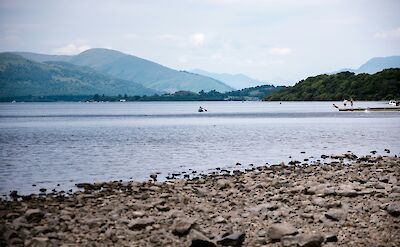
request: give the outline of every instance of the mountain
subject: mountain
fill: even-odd
[[[148,89],[137,83],[130,81],[113,78],[86,67],[82,67],[59,61],[42,63],[33,61],[12,53],[0,53],[0,97],[29,96],[27,95],[38,96],[61,95],[80,95],[109,94],[116,95],[120,94],[141,95],[150,95],[157,92],[154,90]]]
[[[364,73],[372,74],[376,73],[385,69],[394,68],[400,68],[400,56],[391,56],[387,57],[375,57],[369,60],[358,68],[359,69],[354,69],[348,68],[342,69],[334,73],[342,72],[346,71],[353,72],[357,74]]]
[[[26,58],[41,62],[46,61],[62,61],[71,63],[76,65],[89,67],[97,71],[120,79],[132,81],[139,83],[148,88],[160,91],[173,92],[181,90],[187,90],[197,92],[202,90],[207,91],[214,90],[224,92],[233,90],[233,88],[217,80],[204,76],[183,71],[178,71],[161,65],[145,59],[113,50],[99,48],[95,48],[83,52],[74,56],[56,56],[40,54],[24,53],[16,53]]]
[[[367,73],[372,74],[384,70],[382,69],[395,68],[400,68],[400,56],[392,56],[388,57],[376,57],[371,59],[364,64],[359,67],[355,72],[358,73]]]
[[[214,73],[206,71],[199,69],[194,69],[189,72],[213,78],[222,82],[236,89],[240,89],[258,86],[264,84],[258,80],[254,79],[242,74],[232,74],[224,73],[218,74],[220,73]]]
[[[317,100],[324,101],[348,99],[352,98],[355,100],[381,100],[400,99],[400,69],[396,68],[394,69],[386,69],[380,72],[371,75],[369,74],[356,74],[352,72],[342,72],[331,75],[324,74],[308,78],[299,82],[295,85],[281,90],[276,91],[267,96],[265,100],[278,101],[308,101]]]

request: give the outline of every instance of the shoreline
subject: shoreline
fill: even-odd
[[[83,183],[78,186],[84,190],[75,192],[68,196],[59,195],[27,196],[15,201],[0,199],[0,245],[31,246],[79,246],[92,244],[104,246],[277,246],[277,243],[283,246],[400,246],[400,158],[393,156],[365,156],[359,158],[346,154],[327,164],[300,165],[296,163],[254,167],[247,168],[243,171],[232,171],[223,170],[196,178],[168,180],[163,182],[125,182]]]

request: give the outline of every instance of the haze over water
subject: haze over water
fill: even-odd
[[[116,180],[146,180],[152,172],[161,172],[160,177],[164,177],[170,173],[193,170],[207,172],[217,167],[236,169],[235,163],[261,165],[267,162],[271,164],[296,159],[301,161],[307,157],[312,162],[320,158],[321,154],[331,155],[351,151],[358,155],[365,155],[374,150],[383,155],[386,148],[391,150],[391,155],[400,154],[400,114],[396,112],[376,112],[340,113],[332,107],[332,102],[237,102],[136,102],[132,103],[30,103],[0,104],[0,195],[8,194],[10,190],[17,190],[22,194],[37,192],[41,188],[64,190],[74,187],[74,183]],[[382,106],[385,102],[356,102],[356,106]],[[199,105],[209,110],[205,113],[197,113]]]

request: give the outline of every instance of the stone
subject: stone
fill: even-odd
[[[146,228],[146,227],[151,225],[155,223],[155,220],[153,218],[149,217],[150,218],[143,218],[131,220],[129,224],[128,223],[128,228],[132,230],[140,230]]]
[[[234,232],[236,233],[222,235],[224,236],[218,240],[217,239],[217,244],[224,246],[242,246],[243,243],[245,239],[245,233],[241,232]]]
[[[320,247],[324,241],[324,239],[322,235],[317,233],[312,233],[314,234],[301,234],[298,239],[299,239],[299,241],[298,243],[300,247]]]
[[[298,245],[298,237],[296,236],[283,236],[281,239],[280,243],[282,247],[298,247],[299,243]]]
[[[325,217],[334,221],[338,221],[346,219],[347,215],[347,212],[345,210],[341,209],[330,209],[329,211],[325,213]]]
[[[27,244],[27,246],[32,247],[45,247],[54,246],[48,241],[50,240],[46,237],[33,237]]]
[[[26,219],[29,223],[36,223],[40,222],[43,217],[44,217],[44,213],[39,209],[28,209],[25,213],[25,215],[24,215]]]
[[[215,223],[226,223],[226,219],[225,218],[221,216],[218,216],[214,219]]]
[[[387,206],[386,211],[391,215],[395,217],[399,217],[400,215],[400,203],[398,202],[395,202],[391,203]]]
[[[325,242],[337,242],[338,240],[337,235],[333,233],[329,233],[331,234],[327,234],[325,237]]]
[[[133,213],[132,211],[132,216],[133,218],[137,218],[145,216],[145,212],[143,211],[134,211]]]
[[[175,220],[172,227],[172,232],[174,235],[181,236],[188,234],[191,228],[194,224],[195,222],[192,220],[188,219],[178,218],[179,219],[175,219]]]
[[[190,247],[216,247],[216,244],[200,232],[196,230],[193,229],[190,231],[189,238],[191,241]]]
[[[355,197],[359,195],[357,191],[355,190],[353,186],[349,185],[342,185],[338,191],[336,191],[336,194],[340,196],[349,197]]]
[[[295,235],[299,232],[298,231],[295,227],[288,223],[278,223],[270,226],[267,233],[268,237],[274,242],[276,242],[280,240],[283,236],[291,235]]]

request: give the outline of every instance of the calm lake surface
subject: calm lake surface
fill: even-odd
[[[386,148],[390,149],[391,155],[400,154],[400,112],[339,112],[332,107],[332,102],[237,102],[127,102],[121,103],[0,103],[0,195],[8,194],[10,190],[18,190],[20,194],[37,193],[40,188],[64,190],[74,187],[74,183],[116,180],[147,180],[152,172],[161,172],[160,177],[165,177],[170,173],[194,170],[201,172],[208,172],[217,167],[236,169],[235,163],[261,165],[267,162],[271,164],[294,159],[301,160],[309,157],[311,162],[320,159],[321,154],[336,154],[351,151],[358,155],[365,155],[374,150],[383,155]],[[356,102],[355,106],[384,106],[386,102]],[[197,113],[198,106],[204,106],[209,112]]]

